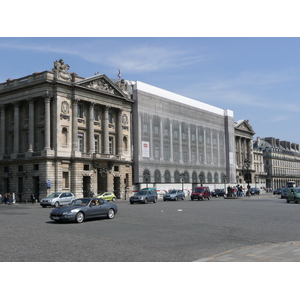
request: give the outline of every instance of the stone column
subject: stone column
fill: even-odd
[[[73,152],[77,152],[78,150],[78,123],[77,118],[78,120],[78,101],[80,101],[80,99],[76,98],[72,100],[72,150]]]
[[[123,142],[122,125],[122,119],[123,111],[121,108],[118,112],[117,127],[117,155],[121,156],[123,153]]]
[[[27,152],[33,152],[34,138],[34,101],[32,99],[28,99],[29,105],[29,143]]]
[[[19,153],[19,104],[18,102],[14,102],[14,143],[13,152],[15,153]]]
[[[203,145],[204,149],[203,154],[203,164],[206,164],[206,131],[207,130],[203,129]]]
[[[169,121],[170,123],[170,160],[172,163],[174,159],[173,156],[173,120],[170,119]]]
[[[196,126],[196,132],[195,130],[196,140],[196,164],[200,164],[200,160],[199,149],[199,133],[198,126]]]
[[[102,127],[103,139],[103,153],[105,154],[109,154],[109,136],[108,119],[108,114],[110,107],[111,106],[106,106],[104,110],[104,115]]]
[[[179,123],[179,162],[182,163],[183,161],[183,154],[182,143],[183,145],[182,136],[182,125],[180,121]]]
[[[188,140],[188,163],[190,164],[192,160],[191,157],[191,135],[190,124],[188,124],[188,132],[187,136]]]
[[[91,102],[89,108],[89,128],[88,132],[89,148],[89,153],[91,154],[95,153],[95,146],[94,129],[94,107],[95,103],[93,102]]]
[[[50,132],[51,127],[50,122],[50,104],[51,98],[48,94],[48,93],[44,96],[45,102],[45,129],[44,127],[45,133],[45,145],[44,149],[46,150],[50,149]]]
[[[1,120],[0,127],[1,125],[0,135],[1,133],[0,142],[0,154],[1,156],[5,154],[5,107],[6,106],[2,105],[0,107],[0,116]]]
[[[153,130],[152,117],[150,114],[149,119],[150,126],[149,131],[149,150],[150,152],[149,151],[150,160],[154,160],[154,153],[153,136]]]
[[[164,128],[163,128],[164,126],[163,125],[162,118],[160,118],[160,160],[163,161],[164,159]]]

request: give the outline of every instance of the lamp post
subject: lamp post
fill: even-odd
[[[201,188],[203,185],[203,175],[201,172],[198,177],[199,177],[200,183]]]
[[[227,177],[224,173],[223,178],[224,186],[225,196],[227,194],[226,191],[226,181]]]
[[[181,175],[180,176],[182,184],[182,191],[184,191],[184,183],[185,173],[183,172],[179,174]]]
[[[148,188],[148,181],[150,178],[150,172],[147,168],[145,171],[144,169],[143,175],[146,181],[146,188]]]
[[[247,195],[250,196],[250,187],[251,177],[250,170],[251,164],[251,160],[247,158],[247,159],[244,160],[244,166],[246,170],[246,172],[244,176],[245,180],[247,184]]]

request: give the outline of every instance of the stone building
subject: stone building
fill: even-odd
[[[132,188],[131,117],[133,101],[129,95],[104,75],[96,75],[89,78],[80,77],[75,73],[68,73],[69,66],[61,59],[55,62],[52,71],[37,72],[25,77],[17,79],[9,79],[0,85],[0,168],[1,172],[0,189],[1,194],[6,192],[15,193],[17,201],[28,200],[32,192],[40,199],[51,192],[64,191],[71,191],[78,197],[87,196],[91,190],[95,193],[106,191],[115,191],[118,197],[125,197],[125,191]]]
[[[236,176],[235,169],[234,130],[233,112],[215,107],[156,87],[138,81],[131,85],[134,100],[133,115],[134,155],[134,171],[133,182],[136,190],[147,185],[155,187],[159,190],[166,190],[172,188],[179,188],[190,189],[201,184],[209,186],[211,189],[224,186],[224,178],[227,183],[235,182]]]
[[[266,187],[275,189],[285,187],[289,181],[293,181],[298,186],[300,186],[300,151],[299,144],[293,143],[286,141],[281,141],[273,137],[261,138],[257,137],[257,138],[253,145],[254,149],[262,151],[263,153],[264,166],[266,174]]]

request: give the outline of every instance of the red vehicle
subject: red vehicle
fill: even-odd
[[[211,195],[209,187],[196,187],[192,193],[191,196],[191,200],[193,201],[195,199],[200,200],[204,200],[205,198],[209,200],[211,199]]]

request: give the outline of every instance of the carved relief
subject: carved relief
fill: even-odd
[[[101,91],[111,94],[115,95],[119,95],[119,93],[115,90],[113,86],[111,86],[108,82],[101,78],[98,79],[88,83],[85,85],[86,87]]]
[[[128,123],[128,116],[125,114],[123,114],[122,119],[122,124],[127,125]]]
[[[65,113],[69,113],[69,103],[67,101],[63,101],[61,105],[61,112],[67,114]]]

